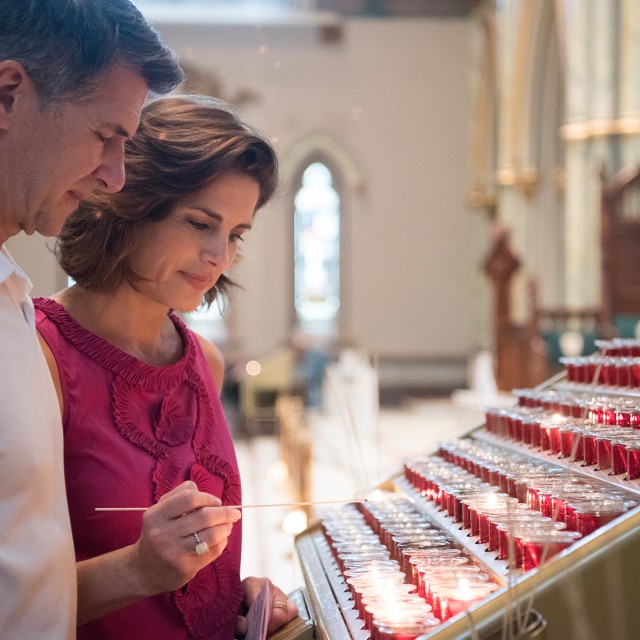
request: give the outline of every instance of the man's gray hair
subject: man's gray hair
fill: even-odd
[[[156,31],[129,0],[0,0],[0,60],[16,60],[24,66],[35,85],[42,107],[90,94],[103,74],[116,63],[137,71],[146,82],[151,92],[157,94],[168,93],[180,83],[183,77],[175,55],[162,41]]]

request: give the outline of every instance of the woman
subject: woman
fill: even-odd
[[[243,237],[252,227],[255,212],[267,202],[277,185],[277,164],[273,148],[218,102],[204,97],[184,96],[160,99],[144,107],[137,133],[126,144],[126,185],[120,193],[96,195],[69,218],[58,239],[57,253],[61,266],[77,283],[49,299],[35,299],[38,328],[58,393],[65,432],[65,474],[77,560],[81,563],[139,546],[139,538],[147,540],[146,581],[138,592],[140,599],[126,607],[114,597],[112,612],[92,610],[91,602],[83,602],[83,584],[80,578],[79,638],[230,639],[247,630],[244,615],[265,580],[252,577],[242,582],[239,578],[241,529],[233,508],[214,521],[211,506],[184,515],[157,513],[167,501],[196,488],[228,505],[241,505],[241,487],[234,449],[218,396],[222,385],[223,361],[218,348],[186,328],[173,311],[187,312],[227,294],[232,283],[227,275]],[[289,621],[298,613],[282,592],[271,586],[270,632]],[[176,580],[174,567],[186,561],[193,570],[189,582],[167,585]],[[141,517],[139,511],[96,512],[95,507],[137,507],[155,505]],[[202,511],[201,524],[192,521]]]

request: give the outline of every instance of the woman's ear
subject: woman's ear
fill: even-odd
[[[32,97],[37,99],[34,86],[26,70],[19,62],[12,60],[2,60],[0,63],[0,131],[7,131],[16,112],[22,103],[24,98]]]

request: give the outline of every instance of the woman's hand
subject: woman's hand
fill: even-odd
[[[141,535],[132,551],[132,569],[138,573],[148,595],[174,590],[182,586],[204,567],[220,556],[225,548],[234,523],[240,519],[242,513],[238,509],[221,507],[221,501],[211,494],[200,492],[192,481],[186,481],[166,494],[143,514]]]
[[[269,621],[267,631],[269,634],[277,630],[298,616],[298,610],[294,602],[291,601],[284,592],[272,584],[268,578],[248,577],[242,581],[244,594],[243,605],[243,611],[248,612],[262,589],[264,584],[268,582],[270,608]],[[244,636],[247,631],[247,620],[245,615],[239,615],[236,632],[236,636]]]
[[[199,571],[219,556],[225,548],[234,523],[241,518],[239,509],[222,507],[219,498],[199,491],[193,481],[186,481],[164,496],[154,505],[144,512],[142,520],[142,532],[137,542],[132,545],[77,563],[78,583],[78,625],[84,624],[143,598],[180,588]]]

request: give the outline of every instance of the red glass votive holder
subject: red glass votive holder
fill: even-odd
[[[512,395],[517,399],[517,406],[525,407],[529,407],[531,403],[532,399],[532,389],[516,389],[511,390]]]
[[[581,445],[583,466],[591,466],[597,464],[597,453],[596,440],[597,432],[591,431],[586,431],[582,433]]]
[[[517,526],[510,534],[513,540],[514,560],[514,565],[519,568],[522,567],[524,547],[523,544],[523,538],[537,534],[546,533],[553,531],[561,531],[566,529],[565,523],[553,522],[550,518],[546,518],[538,522],[525,523]]]
[[[588,402],[589,409],[588,410],[588,421],[593,424],[603,423],[604,409],[604,405],[601,401],[597,400],[593,400]]]
[[[617,376],[616,359],[613,357],[605,357],[602,361],[601,365],[600,378],[599,382],[607,386],[617,386]]]
[[[549,445],[549,450],[552,455],[560,456],[561,451],[561,440],[560,429],[565,425],[562,423],[559,424],[556,423],[548,425]]]
[[[566,424],[559,430],[560,442],[560,457],[565,458],[570,458],[573,453],[574,443],[576,443],[575,436],[581,432],[579,428],[570,424]]]
[[[576,501],[588,499],[592,494],[589,484],[585,482],[572,483],[560,486],[556,488],[551,496],[551,512],[549,516],[553,521],[560,522],[566,522],[567,506],[568,501]]]
[[[640,358],[636,357],[631,358],[629,363],[630,373],[630,382],[631,386],[636,387],[640,387]]]
[[[628,469],[628,445],[640,442],[634,438],[619,437],[612,440],[612,452],[611,456],[612,460],[612,468],[611,475],[617,475],[627,473]]]
[[[489,574],[485,572],[477,565],[468,564],[459,566],[430,566],[422,565],[419,570],[419,581],[423,584],[418,586],[418,594],[423,593],[425,602],[434,607],[434,615],[440,618],[440,612],[438,608],[438,603],[434,597],[438,585],[448,584],[452,581],[456,582],[462,580],[486,583],[490,578]]]
[[[583,377],[582,382],[589,385],[596,384],[602,384],[603,380],[602,369],[598,373],[598,369],[600,366],[601,358],[598,356],[589,356],[584,359],[584,365],[582,372]]]
[[[469,563],[469,557],[463,554],[461,549],[457,547],[442,547],[444,548],[415,550],[408,553],[408,560],[411,567],[411,575],[410,582],[418,587],[419,580],[419,568],[433,566],[437,567],[442,566],[461,566]]]
[[[418,595],[426,601],[427,595],[424,574],[435,568],[448,568],[450,572],[455,572],[457,568],[469,565],[469,556],[463,555],[439,558],[426,558],[414,557],[411,559],[412,569],[412,584],[416,585]]]
[[[485,415],[485,426],[486,430],[490,433],[496,433],[498,425],[499,413],[502,410],[492,407],[491,407],[486,410]]]
[[[627,443],[627,478],[630,480],[634,480],[640,478],[640,443],[635,444],[633,443]]]
[[[524,533],[521,537],[522,559],[522,569],[526,572],[531,570],[537,567],[544,562],[550,559],[582,537],[582,533],[571,531],[551,530],[549,531],[534,531],[530,533]]]
[[[567,377],[567,382],[580,382],[578,369],[580,362],[580,358],[566,357],[560,357],[559,362],[565,366]]]
[[[621,406],[617,407],[615,414],[616,419],[615,422],[616,426],[626,428],[631,426],[631,418],[635,405],[631,406],[627,403],[625,403]]]
[[[490,535],[490,527],[491,519],[501,516],[505,514],[505,510],[497,510],[493,511],[485,511],[479,514],[478,542],[485,545],[489,543]]]
[[[531,521],[539,517],[540,513],[533,512],[524,504],[518,503],[513,511],[504,514],[504,512],[497,516],[489,516],[489,538],[487,544],[487,551],[498,551],[500,547],[500,527],[509,527],[509,525],[515,526],[517,524]]]
[[[596,443],[596,458],[597,464],[596,469],[599,471],[605,471],[612,468],[612,434],[604,434],[596,437],[595,441]]]
[[[497,544],[498,558],[502,560],[508,560],[510,556],[510,550],[514,555],[516,549],[512,548],[514,543],[516,532],[521,528],[541,527],[551,523],[550,518],[543,518],[540,512],[524,511],[503,520],[497,522],[498,546]]]
[[[615,369],[616,367],[617,386],[625,388],[631,386],[631,362],[629,358],[624,357],[616,358]]]
[[[599,501],[580,503],[575,510],[577,525],[577,531],[584,536],[588,535],[600,527],[615,519],[627,511],[629,507],[621,500],[604,501]]]
[[[537,418],[532,416],[530,421],[527,425],[530,435],[530,441],[528,444],[533,448],[540,448],[542,440],[542,418]]]
[[[609,426],[616,426],[618,405],[614,402],[607,402],[602,407],[602,424]]]
[[[472,537],[480,535],[480,524],[481,514],[494,507],[505,499],[509,499],[506,494],[497,493],[495,494],[490,494],[490,497],[485,499],[471,499],[467,505],[468,506],[469,520],[469,527],[464,527],[469,529]],[[464,510],[463,512],[463,527],[464,525]]]
[[[463,515],[464,501],[472,498],[475,496],[486,494],[486,489],[470,489],[466,491],[461,491],[454,495],[451,501],[451,509],[449,510],[449,514],[452,518],[454,522],[459,523],[463,522]]]
[[[533,428],[539,428],[540,418],[534,414],[532,415],[528,415],[523,417],[522,424],[522,443],[533,446]]]
[[[444,550],[450,548],[451,544],[450,540],[444,536],[435,537],[417,544],[410,544],[405,547],[400,547],[400,556],[398,559],[402,570],[404,571],[408,581],[412,580],[412,569],[410,559],[412,554],[423,551],[429,551]]]
[[[530,479],[528,476],[522,476],[518,478],[514,481],[515,489],[515,496],[519,502],[523,503],[527,503],[528,497],[528,491]]]
[[[524,437],[523,431],[524,431],[523,423],[524,417],[522,414],[513,412],[511,422],[511,430],[510,435],[513,440],[517,442],[522,442]]]
[[[540,432],[540,443],[539,447],[540,451],[545,452],[549,451],[551,447],[550,430],[550,423],[547,421],[543,421],[541,425]]]
[[[444,621],[478,604],[484,600],[499,588],[499,585],[493,582],[477,584],[472,583],[456,586],[443,586],[438,591],[438,596],[440,603],[441,619]]]
[[[540,510],[540,488],[536,486],[529,485],[527,491],[527,497],[526,504],[529,506],[531,510],[538,511]]]
[[[587,414],[587,405],[585,400],[581,399],[575,399],[571,405],[570,417],[575,419],[579,419],[581,420],[585,418]]]
[[[553,509],[552,504],[552,497],[558,487],[550,486],[548,487],[544,487],[539,490],[538,495],[539,509],[543,517],[552,518]]]

